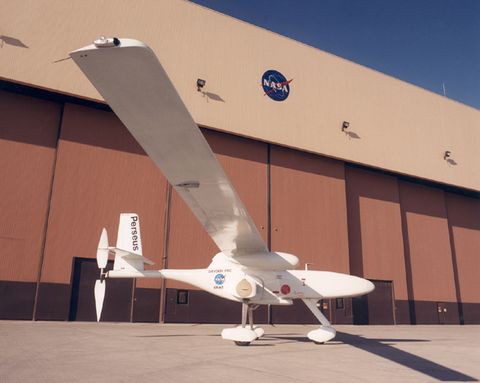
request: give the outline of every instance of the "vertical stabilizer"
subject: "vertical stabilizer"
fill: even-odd
[[[121,213],[120,216],[118,232],[117,239],[116,248],[132,253],[142,255],[142,247],[140,231],[140,223],[138,215],[134,213]]]

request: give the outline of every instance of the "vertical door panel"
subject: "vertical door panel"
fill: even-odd
[[[345,182],[345,174],[343,162],[309,154],[282,147],[271,146],[271,236],[272,250],[292,253],[300,258],[300,267],[304,267],[305,263],[312,263],[311,269],[349,273],[349,262]],[[272,306],[272,323],[317,323],[315,319],[302,302],[298,301],[292,306]],[[342,323],[351,323],[352,317],[344,317],[340,315],[336,318]]]
[[[450,234],[452,241],[454,259],[456,264],[459,297],[462,303],[461,306],[463,317],[464,324],[480,324],[480,290],[479,286],[480,276],[480,200],[450,193],[446,193]]]
[[[0,228],[0,319],[32,319],[39,270],[45,237],[45,230],[50,196],[61,111],[61,105],[59,104],[12,93],[0,91],[0,210],[2,217]]]
[[[394,284],[397,323],[409,323],[408,298],[406,279],[399,192],[397,178],[354,168],[346,167],[350,261],[352,274],[362,276],[369,279],[386,280],[392,280]]]
[[[305,263],[313,263],[311,269],[349,273],[346,202],[344,167],[343,162],[325,158],[285,148],[272,146],[271,153],[271,210],[272,232],[272,250],[288,252],[294,254],[300,258],[302,268]]]
[[[447,323],[458,323],[458,315],[451,249],[444,192],[442,190],[411,183],[400,181],[400,193],[404,231],[405,253],[407,261],[407,282],[411,287],[411,297],[415,302],[413,309],[416,323],[437,323],[438,318],[437,311],[437,301],[442,301],[449,305]]]
[[[0,280],[31,282],[36,282],[42,248],[50,194],[61,109],[61,105],[46,101],[2,91],[0,91],[0,175],[1,182],[0,193],[0,208],[3,218],[0,222],[0,246],[1,250],[0,265]]]

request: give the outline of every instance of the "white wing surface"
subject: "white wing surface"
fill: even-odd
[[[151,49],[140,41],[128,39],[115,39],[115,43],[93,44],[72,52],[70,55],[149,156],[161,170],[171,184],[187,204],[221,251],[230,256],[254,254],[269,256],[265,244],[252,220],[196,124],[193,120],[162,66]]]

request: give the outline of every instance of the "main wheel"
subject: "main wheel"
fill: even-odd
[[[238,346],[249,346],[251,342],[245,341],[234,341],[234,343]]]

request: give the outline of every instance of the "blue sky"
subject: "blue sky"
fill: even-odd
[[[446,87],[447,97],[480,109],[480,0],[294,0],[194,0],[194,2],[305,43],[443,95],[442,82]]]

